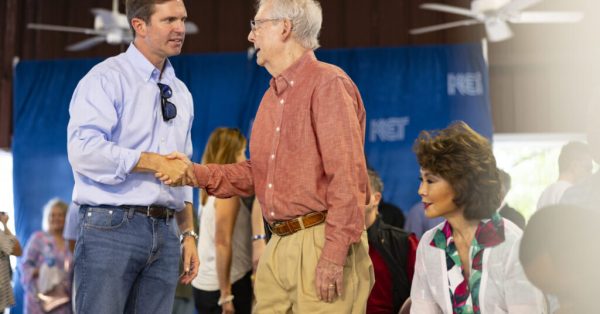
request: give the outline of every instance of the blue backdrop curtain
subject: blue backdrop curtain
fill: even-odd
[[[365,151],[369,164],[380,173],[385,185],[384,199],[406,210],[418,200],[418,166],[412,150],[413,141],[421,130],[445,128],[453,120],[464,120],[485,136],[491,137],[492,127],[489,98],[487,69],[479,43],[464,45],[330,50],[317,50],[317,57],[321,60],[338,65],[348,73],[361,91],[367,112],[367,129]],[[16,68],[14,90],[14,114],[13,161],[15,218],[18,238],[24,244],[32,232],[41,229],[42,207],[50,198],[58,197],[70,202],[73,183],[73,179],[66,153],[66,127],[69,119],[68,108],[72,93],[77,83],[100,59],[33,61],[20,62]],[[194,160],[199,161],[207,138],[213,129],[220,126],[238,127],[249,135],[254,115],[263,94],[268,87],[270,75],[244,53],[227,53],[180,56],[172,59],[177,75],[186,83],[194,98],[195,118],[193,128]],[[16,289],[18,304],[12,313],[22,313],[22,289],[18,283]]]

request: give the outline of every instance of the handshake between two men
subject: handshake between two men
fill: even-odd
[[[193,163],[185,154],[178,152],[174,152],[168,155],[158,155],[162,160],[155,169],[156,168],[155,177],[165,184],[173,187],[189,185],[189,186],[198,187],[198,183],[194,171]]]

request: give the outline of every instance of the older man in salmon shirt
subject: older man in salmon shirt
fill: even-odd
[[[313,0],[264,0],[257,3],[258,10],[252,22],[248,40],[255,45],[258,65],[265,67],[272,76],[269,88],[264,95],[254,122],[250,144],[250,160],[233,165],[193,165],[198,184],[211,194],[221,198],[256,193],[273,234],[258,265],[255,287],[257,313],[365,313],[367,301],[374,279],[364,222],[364,208],[369,203],[370,193],[364,151],[366,115],[360,94],[355,84],[344,71],[333,65],[318,61],[315,56],[322,19],[320,4]],[[220,302],[230,302],[231,296],[221,296]],[[171,184],[168,176],[157,175],[166,183]],[[186,159],[184,155],[175,154],[170,157]]]

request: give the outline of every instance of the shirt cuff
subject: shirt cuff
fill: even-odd
[[[335,243],[331,241],[326,241],[321,254],[321,258],[322,258],[337,265],[342,266],[345,264],[346,259],[348,255],[349,245]]]
[[[117,172],[117,177],[126,177],[134,168],[137,164],[139,160],[141,155],[141,151],[134,150],[130,149],[121,149],[121,155],[120,153],[121,160],[118,167]]]
[[[211,172],[210,170],[207,166],[199,164],[194,164],[194,172],[200,188],[205,188],[208,184],[210,177]]]
[[[187,202],[193,204],[193,188],[189,186],[183,187],[184,189],[184,202]]]

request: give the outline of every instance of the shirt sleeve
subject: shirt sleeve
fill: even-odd
[[[12,254],[13,252],[14,247],[16,239],[14,236],[6,234],[2,231],[0,231],[0,252],[2,252],[7,256]]]
[[[364,152],[364,128],[366,117],[359,92],[350,80],[340,76],[333,79],[319,86],[313,95],[312,102],[313,122],[325,174],[328,185],[327,192],[327,213],[325,232],[325,242],[321,257],[338,265],[343,265],[347,256],[349,246],[359,241],[361,233],[365,230],[364,221],[364,208],[369,197],[369,193]]]
[[[67,146],[69,160],[74,171],[98,183],[113,185],[123,182],[128,174],[138,162],[141,152],[116,145],[112,140],[112,130],[116,127],[119,120],[119,106],[116,85],[104,75],[88,75],[81,80],[72,97],[69,110],[70,116],[67,133]]]
[[[424,246],[429,244],[422,240],[419,244],[416,253],[415,270],[411,288],[411,292],[410,296],[412,304],[411,307],[411,313],[419,314],[424,313],[443,313],[435,301],[427,279],[427,271],[425,261]]]
[[[194,171],[200,187],[205,189],[209,195],[213,195],[219,198],[228,198],[234,196],[250,196],[254,194],[254,183],[252,173],[252,168],[250,159],[236,164],[223,164],[225,165],[210,164],[206,165],[194,164]]]
[[[65,222],[63,233],[63,237],[67,240],[77,240],[79,229],[80,224],[79,223],[79,206],[74,203],[71,203],[68,209]]]

